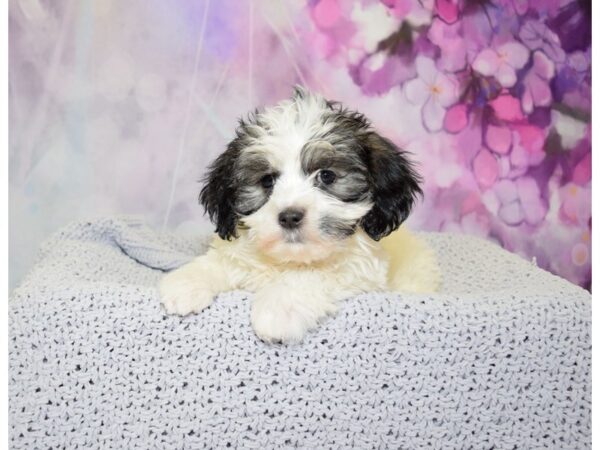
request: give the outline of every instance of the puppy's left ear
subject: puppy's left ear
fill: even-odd
[[[229,144],[228,149],[217,158],[209,168],[209,171],[204,180],[204,186],[201,191],[199,199],[209,216],[211,220],[216,226],[216,231],[221,238],[229,240],[237,237],[236,229],[238,222],[238,216],[235,211],[234,204],[237,193],[233,171],[235,163],[240,153],[240,149],[235,140]]]
[[[410,160],[406,158],[406,153],[401,151],[389,140],[372,131],[363,135],[361,143],[367,154],[367,158],[371,180],[374,206],[361,220],[361,226],[370,237],[377,241],[395,231],[407,217],[411,211],[417,196],[422,196],[422,191],[420,187],[421,179],[415,170]]]

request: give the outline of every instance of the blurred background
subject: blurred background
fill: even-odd
[[[141,215],[154,227],[188,232],[208,226],[197,200],[200,179],[206,167],[232,137],[239,115],[289,96],[293,85],[299,83],[366,114],[377,129],[414,154],[425,180],[425,198],[408,221],[412,228],[473,234],[488,239],[583,287],[591,289],[591,92],[591,1],[555,0],[197,0],[61,1],[9,0],[10,282],[14,288],[30,267],[42,239],[72,220],[120,213]]]

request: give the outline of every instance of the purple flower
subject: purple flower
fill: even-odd
[[[553,18],[547,22],[549,27],[557,33],[564,51],[568,53],[578,50],[582,51],[589,47],[591,40],[591,1],[574,1],[561,8],[558,14]]]
[[[522,97],[522,109],[527,114],[531,113],[535,107],[544,106],[549,106],[552,102],[552,93],[549,86],[549,82],[555,76],[555,69],[554,64],[545,54],[540,51],[535,51],[533,58],[533,65],[523,80],[524,90]]]
[[[458,87],[456,81],[438,70],[433,60],[422,56],[418,56],[415,61],[415,65],[418,77],[409,81],[404,84],[404,92],[409,102],[422,107],[422,116],[425,127],[430,131],[438,131],[442,129],[444,119],[447,108],[456,102],[458,98]]]
[[[400,84],[410,78],[414,77],[414,70],[413,66],[407,63],[406,58],[395,56],[389,56],[382,52],[378,52],[364,58],[359,64],[350,67],[350,74],[357,85],[360,86],[363,92],[368,95],[381,95],[387,93],[392,87]]]
[[[487,48],[480,52],[471,65],[475,71],[485,76],[494,76],[503,87],[513,87],[517,81],[516,70],[520,69],[527,63],[529,56],[529,52],[526,47],[516,41],[512,41],[492,48]]]
[[[541,22],[536,20],[528,20],[522,27],[520,31],[519,36],[524,44],[531,50],[541,50],[551,59],[555,62],[564,62],[565,58],[565,51],[562,49],[559,37],[545,25]]]
[[[456,72],[465,68],[467,60],[467,45],[465,40],[461,35],[461,31],[462,27],[460,22],[449,25],[440,19],[435,18],[428,32],[428,37],[431,42],[439,47],[441,51],[441,55],[438,64],[441,69],[450,72]]]
[[[572,53],[568,55],[567,63],[570,67],[578,73],[583,74],[587,74],[590,67],[591,61],[591,47],[584,52],[582,51],[577,51]]]
[[[545,15],[553,16],[557,13],[560,7],[561,0],[528,0],[529,8],[536,11],[540,17]]]
[[[533,178],[525,176],[516,180],[504,179],[499,182],[494,186],[493,191],[497,199],[497,214],[507,225],[516,226],[520,224],[524,221],[531,225],[536,225],[543,221],[547,213],[548,209],[547,203],[543,199],[539,187]]]
[[[583,285],[590,286],[591,125],[589,119],[591,104],[590,0],[361,0],[352,3],[339,0],[308,0],[312,26],[295,29],[315,58],[315,80],[332,89],[331,96],[353,97],[380,126],[395,130],[401,145],[419,154],[428,195],[421,209],[425,227],[494,236],[506,248],[530,257],[537,254],[539,265]],[[348,73],[353,85],[344,84]]]
[[[523,15],[527,12],[529,8],[529,4],[528,0],[497,0],[494,2],[504,9],[509,8],[513,9],[518,15]]]

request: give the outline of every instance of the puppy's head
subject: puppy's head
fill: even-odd
[[[211,166],[200,195],[201,200],[222,239],[238,238],[238,229],[245,228],[259,251],[279,261],[308,263],[326,258],[345,246],[344,241],[360,227],[374,240],[378,240],[395,230],[408,217],[417,195],[421,193],[418,176],[406,156],[389,140],[376,133],[364,116],[297,87],[293,98],[260,112],[256,111],[246,120],[241,120],[234,139]]]

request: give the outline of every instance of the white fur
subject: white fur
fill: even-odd
[[[226,290],[243,289],[255,293],[251,310],[251,323],[258,336],[267,341],[298,341],[328,315],[336,311],[341,300],[367,291],[402,290],[426,292],[435,290],[440,280],[433,255],[417,237],[409,237],[405,230],[397,251],[411,256],[403,259],[392,256],[393,277],[388,282],[390,254],[360,229],[347,238],[328,236],[319,226],[323,217],[330,217],[352,224],[357,223],[374,206],[369,198],[356,202],[345,202],[325,192],[315,185],[316,173],[304,174],[301,165],[301,150],[308,141],[322,136],[336,124],[323,120],[323,112],[327,108],[324,98],[310,95],[299,101],[285,101],[261,114],[263,126],[256,126],[245,152],[259,153],[266,158],[279,175],[267,202],[252,214],[243,217],[237,240],[225,241],[216,237],[207,253],[164,277],[160,285],[162,302],[168,312],[183,315],[200,311],[209,306],[216,295]],[[283,230],[278,221],[279,212],[291,207],[303,209],[306,213],[299,231]],[[243,186],[250,192],[258,186]]]
[[[332,242],[330,238],[322,236],[318,228],[318,219],[326,213],[341,219],[357,220],[366,214],[372,207],[372,202],[346,203],[324,193],[314,185],[315,173],[308,177],[302,173],[300,165],[300,152],[308,140],[316,136],[323,135],[333,127],[334,123],[323,123],[321,119],[326,106],[324,98],[310,95],[303,102],[284,101],[275,107],[268,109],[261,115],[270,131],[266,134],[263,128],[257,128],[258,138],[245,151],[262,153],[281,174],[267,203],[256,212],[244,218],[243,222],[250,228],[249,238],[255,242],[258,249],[281,262],[292,261],[309,263],[327,257],[337,244]],[[302,233],[304,238],[303,245],[285,243],[284,232],[278,224],[277,216],[281,211],[289,207],[298,207],[306,210]]]
[[[209,251],[192,262],[166,275],[161,282],[160,289],[163,303],[168,312],[183,315],[200,311],[210,305],[213,298],[221,292],[240,288],[254,293],[251,316],[251,322],[258,336],[267,341],[299,341],[307,331],[317,326],[326,316],[335,312],[341,300],[364,292],[389,290],[413,292],[434,292],[439,286],[439,274],[435,260],[430,250],[423,251],[424,242],[402,229],[395,233],[403,234],[407,246],[395,249],[391,256],[377,243],[361,232],[345,240],[344,248],[328,258],[312,264],[291,263],[277,264],[257,250],[246,231],[235,241],[225,241],[215,238]],[[390,256],[395,263],[395,275],[387,283]],[[401,258],[403,253],[411,258]],[[402,276],[403,271],[410,275]]]

